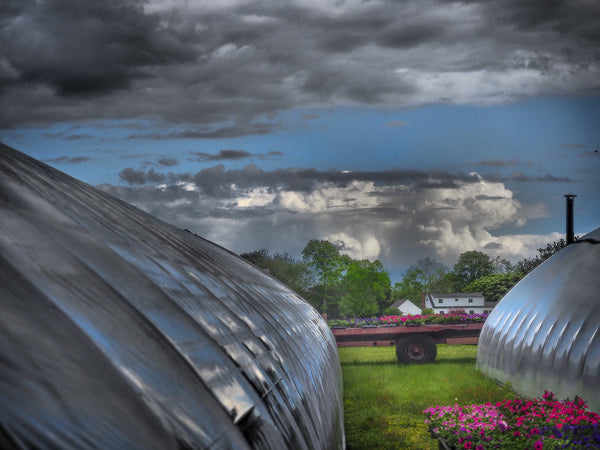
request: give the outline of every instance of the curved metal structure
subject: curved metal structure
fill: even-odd
[[[586,400],[592,409],[600,412],[600,295],[600,228],[558,252],[539,266],[516,285],[498,304],[487,319],[480,336],[477,363],[482,372],[503,383],[509,382],[516,391],[531,397],[540,397],[546,389],[553,392],[560,398],[573,398],[577,395]]]
[[[341,371],[334,337],[316,310],[284,285],[225,249],[172,226],[10,148],[0,146],[0,448],[101,448],[154,449],[183,448],[206,449],[344,449],[343,410]]]

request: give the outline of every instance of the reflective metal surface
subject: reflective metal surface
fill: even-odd
[[[558,252],[531,272],[502,299],[489,316],[482,330],[479,341],[477,365],[484,373],[503,383],[510,383],[515,390],[529,396],[541,396],[546,389],[553,392],[560,398],[573,398],[576,394],[585,399],[593,410],[600,411],[600,286],[600,228]]]
[[[335,341],[326,323],[310,305],[282,284],[221,247],[158,220],[133,207],[7,147],[0,145],[0,447],[108,448],[313,449],[344,448],[342,381]]]

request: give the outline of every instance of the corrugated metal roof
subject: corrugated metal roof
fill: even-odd
[[[594,410],[600,411],[600,305],[600,228],[562,249],[535,269],[509,291],[494,309],[486,321],[479,339],[477,366],[486,374],[504,383],[510,383],[515,390],[531,397],[540,396],[547,390],[554,392],[559,398],[573,398],[577,395],[585,399]]]
[[[341,371],[335,341],[326,323],[308,303],[278,281],[219,246],[164,223],[127,204],[5,146],[0,146],[0,361],[0,441],[19,447],[88,448],[191,448],[324,449],[344,447]]]

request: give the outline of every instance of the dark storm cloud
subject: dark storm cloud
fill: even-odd
[[[488,17],[510,24],[517,31],[529,31],[534,30],[553,31],[559,33],[571,33],[581,38],[582,42],[597,43],[600,38],[600,33],[596,22],[600,8],[597,2],[590,0],[583,0],[575,6],[571,0],[530,0],[526,1],[516,0],[494,2],[487,11]]]
[[[244,150],[235,150],[221,150],[216,154],[211,154],[200,152],[196,152],[194,153],[199,161],[211,161],[234,160],[246,159],[253,156],[252,154]]]
[[[453,189],[466,183],[478,183],[482,178],[474,174],[456,174],[439,171],[424,171],[406,170],[341,172],[336,170],[321,171],[314,169],[279,169],[271,171],[264,171],[252,163],[241,169],[227,169],[223,164],[203,169],[194,174],[184,173],[170,173],[168,177],[169,182],[192,182],[207,195],[219,198],[226,198],[236,194],[237,190],[264,187],[273,191],[281,189],[306,193],[325,183],[340,187],[347,187],[355,181],[373,182],[377,185],[405,185],[413,189]],[[150,183],[161,183],[167,180],[167,175],[155,172],[153,168],[148,171],[126,168],[119,173],[120,179],[131,185],[140,185]]]
[[[430,41],[436,38],[439,34],[443,33],[443,28],[439,28],[439,24],[431,23],[422,23],[413,24],[407,23],[395,23],[391,26],[380,33],[377,40],[379,44],[394,48],[410,48]]]
[[[487,243],[483,248],[490,250],[497,250],[502,249],[502,245],[498,243]]]
[[[142,185],[148,183],[159,183],[165,181],[166,177],[164,174],[159,173],[155,172],[152,168],[147,171],[140,170],[136,170],[132,168],[125,168],[118,174],[121,180],[131,185]]]
[[[278,131],[283,127],[278,123],[248,123],[232,126],[223,127],[212,129],[207,127],[199,129],[189,129],[181,131],[173,131],[161,133],[155,133],[135,134],[131,135],[126,139],[151,139],[156,140],[179,139],[211,139],[230,138],[251,135],[264,135],[274,131]]]
[[[492,200],[504,200],[504,197],[496,196],[482,195],[478,195],[473,198],[476,200],[483,200],[487,201]]]
[[[217,154],[213,154],[202,152],[194,152],[195,157],[192,159],[199,161],[231,161],[254,158],[257,158],[262,160],[277,156],[282,156],[283,152],[273,151],[268,152],[265,154],[254,154],[244,150],[226,149],[224,150],[220,150]]]
[[[387,107],[425,105],[446,98],[451,102],[489,104],[551,93],[597,93],[600,32],[597,23],[600,6],[596,1],[497,1],[445,2],[440,0],[363,2],[355,1],[290,2],[268,1],[223,2],[206,0],[201,2],[114,0],[87,2],[71,0],[4,2],[0,14],[0,106],[3,112],[0,127],[16,126],[23,123],[112,118],[154,117],[169,123],[193,125],[187,129],[164,133],[140,132],[131,138],[147,139],[236,137],[246,135],[261,135],[281,128],[282,124],[259,122],[288,108],[368,105]]]
[[[161,158],[157,161],[159,165],[170,167],[178,164],[178,160],[174,158]]]
[[[546,174],[542,176],[536,176],[528,175],[522,172],[514,172],[510,177],[511,180],[521,182],[533,182],[556,183],[572,183],[576,181],[569,177],[558,177],[550,174]]]
[[[82,2],[75,0],[52,0],[43,2],[31,1],[10,2],[12,7],[2,15],[2,38],[5,43],[3,55],[17,75],[3,80],[9,85],[19,83],[35,85],[44,84],[53,89],[60,96],[83,96],[107,94],[117,89],[128,88],[134,78],[151,76],[145,69],[152,66],[189,60],[192,55],[180,39],[160,24],[160,17],[143,13],[143,1],[110,0],[99,2]]]
[[[90,158],[88,157],[82,156],[74,157],[62,156],[60,157],[46,160],[44,161],[53,164],[57,163],[60,164],[76,164],[86,162],[90,160]]]
[[[351,172],[286,169],[265,172],[251,164],[240,170],[226,170],[223,164],[191,174],[154,174],[155,178],[167,182],[156,186],[131,186],[146,181],[152,173],[127,169],[120,175],[130,186],[102,185],[102,189],[178,227],[192,231],[239,253],[264,248],[298,254],[310,239],[317,238],[345,244],[344,251],[356,258],[380,258],[386,267],[393,261],[407,266],[428,255],[435,254],[444,261],[455,261],[460,253],[469,249],[484,249],[494,254],[520,256],[525,248],[535,251],[543,241],[532,241],[531,236],[499,237],[491,235],[489,231],[505,224],[537,217],[544,213],[540,205],[522,205],[502,183],[489,181],[475,174],[456,174],[441,172],[400,171],[378,172]]]
[[[70,134],[62,132],[57,132],[59,133],[44,133],[44,137],[61,139],[69,141],[79,140],[92,138],[92,136],[88,134]]]

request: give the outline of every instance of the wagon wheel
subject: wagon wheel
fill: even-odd
[[[428,335],[410,335],[399,339],[396,349],[397,362],[411,364],[420,364],[434,362],[437,355],[437,347],[432,337]]]

